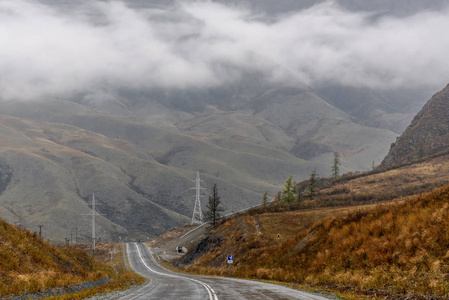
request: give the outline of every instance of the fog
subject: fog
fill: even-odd
[[[349,11],[330,1],[307,9],[271,17],[234,6],[230,7],[210,2],[186,2],[167,8],[132,9],[122,2],[89,1],[67,11],[35,1],[0,0],[0,98],[6,100],[30,100],[45,97],[65,97],[69,94],[123,89],[146,90],[157,87],[170,88],[206,88],[237,82],[249,72],[261,73],[267,81],[276,82],[295,80],[313,86],[329,83],[358,87],[366,87],[385,90],[410,87],[441,88],[449,82],[449,62],[446,58],[449,47],[449,9],[432,12],[427,11],[404,17],[397,17]]]

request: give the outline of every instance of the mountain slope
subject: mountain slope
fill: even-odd
[[[352,298],[363,299],[373,297],[381,297],[387,299],[404,299],[408,297],[420,299],[447,299],[447,272],[449,268],[448,252],[449,238],[447,234],[449,199],[449,186],[446,186],[425,194],[417,190],[416,195],[394,203],[374,206],[318,209],[284,212],[289,208],[275,205],[256,209],[224,221],[201,241],[192,247],[185,257],[175,263],[182,270],[199,274],[227,276],[229,268],[225,258],[229,254],[233,254],[232,277],[281,281],[295,284],[329,288],[351,294]],[[390,192],[399,192],[403,187],[392,181],[390,177],[394,171],[403,177],[411,174],[408,166],[378,174],[366,174],[368,186],[375,177],[381,181],[374,183],[378,186],[390,186]],[[322,198],[324,191],[320,190],[316,199]],[[334,191],[340,190],[341,185],[335,185]],[[441,163],[446,164],[448,159],[447,155]],[[351,179],[347,184],[352,187],[358,183],[351,184]],[[434,178],[442,174],[435,171]],[[444,178],[447,184],[447,169]]]
[[[402,135],[391,145],[391,149],[383,161],[383,165],[401,164],[446,150],[449,143],[449,85],[442,90],[434,95],[425,105],[415,117],[410,125]]]
[[[388,130],[366,127],[352,122],[350,116],[326,102],[305,86],[265,86],[257,80],[252,83],[227,88],[223,90],[155,92],[150,95],[128,95],[107,101],[79,99],[75,101],[53,100],[33,102],[1,102],[0,135],[0,157],[5,161],[3,192],[0,196],[0,208],[9,222],[19,222],[32,229],[43,222],[50,237],[62,239],[79,227],[85,239],[89,237],[89,226],[86,220],[91,196],[94,192],[99,204],[98,211],[105,215],[99,218],[98,235],[105,239],[116,239],[120,236],[133,236],[143,238],[160,234],[175,226],[188,222],[193,210],[193,181],[199,170],[207,188],[216,182],[227,211],[232,212],[260,203],[264,190],[273,196],[291,173],[296,180],[305,180],[314,169],[325,177],[329,173],[334,150],[341,153],[342,171],[369,169],[372,160],[377,161],[384,157],[386,149],[396,135]]]
[[[90,234],[89,224],[86,220],[89,209],[91,195],[95,192],[99,206],[98,211],[106,215],[98,218],[98,235],[108,238],[132,234],[141,231],[162,232],[182,222],[187,221],[186,217],[167,209],[137,193],[130,185],[132,178],[127,174],[125,169],[152,161],[139,158],[142,154],[135,150],[133,145],[118,140],[114,140],[70,126],[52,123],[38,123],[5,116],[0,117],[0,128],[2,156],[12,171],[12,177],[0,199],[0,204],[9,212],[6,218],[32,228],[37,228],[37,225],[43,223],[48,235],[60,239],[74,233],[75,227],[79,227],[80,236],[87,238]],[[149,223],[148,219],[158,221]],[[154,166],[158,164],[153,160]],[[134,216],[131,220],[130,215]]]

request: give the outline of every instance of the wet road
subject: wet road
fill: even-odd
[[[161,267],[154,259],[150,250],[146,245],[137,243],[127,244],[127,250],[131,267],[140,274],[148,278],[149,282],[138,288],[126,292],[114,299],[132,300],[137,299],[197,299],[214,300],[237,299],[274,299],[278,300],[285,299],[318,300],[324,300],[329,298],[292,289],[282,286],[254,281],[235,279],[207,277],[180,274],[172,272]]]

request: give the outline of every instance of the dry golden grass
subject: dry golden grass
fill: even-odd
[[[20,230],[15,226],[11,225],[0,219],[0,296],[32,294],[59,287],[70,286],[107,277],[113,279],[110,283],[91,291],[84,291],[83,294],[88,295],[93,293],[126,288],[133,284],[143,282],[144,279],[137,275],[124,269],[121,251],[121,245],[101,245],[96,254],[98,258],[102,258],[103,262],[92,259],[88,252],[81,249],[69,248],[58,248],[44,241],[35,234],[25,230]],[[104,261],[110,260],[109,251],[113,246],[116,250],[115,260],[106,265]],[[64,299],[75,299],[73,294]]]
[[[146,279],[130,270],[125,268],[123,257],[123,249],[122,244],[98,244],[96,248],[95,256],[98,261],[114,269],[115,274],[110,282],[104,285],[84,290],[80,292],[71,294],[50,297],[49,300],[82,299],[96,295],[110,292],[118,290],[124,290],[130,288],[131,286],[143,283]],[[90,249],[90,244],[80,244],[75,246],[88,252]],[[111,258],[111,251],[114,252]]]
[[[226,254],[235,254],[235,263],[232,268],[232,276],[305,284],[313,286],[330,287],[337,290],[349,290],[360,295],[380,295],[384,298],[391,299],[410,296],[431,297],[435,299],[444,299],[449,293],[449,186],[425,194],[413,197],[398,203],[394,203],[349,210],[335,214],[335,210],[327,209],[304,212],[270,213],[241,216],[226,221],[210,235],[208,241],[203,247],[203,255],[197,256],[192,263],[182,266],[183,270],[196,273],[227,276],[228,272]],[[277,234],[282,235],[279,240]]]
[[[97,262],[92,260],[86,252],[80,250],[67,248],[63,249],[54,247],[28,231],[23,231],[12,225],[0,220],[0,295],[3,296],[13,294],[35,293],[50,288],[76,284],[86,281],[95,280],[113,275],[113,270],[106,266],[101,265]]]
[[[243,272],[249,272],[244,268],[253,266],[253,263],[262,268],[257,272],[264,273],[264,266],[268,267],[283,253],[288,250],[287,244],[303,230],[307,229],[317,221],[328,215],[338,212],[348,210],[348,208],[334,208],[332,209],[316,209],[312,210],[281,213],[270,213],[257,215],[253,216],[249,215],[242,216],[228,220],[221,225],[216,231],[213,231],[206,246],[206,254],[202,256],[192,265],[185,266],[184,271],[206,274],[226,275],[228,272],[226,260],[228,254],[234,254],[237,273],[240,276],[274,280],[274,277],[260,276],[243,276]],[[242,262],[250,262],[250,264],[246,264]]]
[[[253,213],[257,213],[296,210],[301,209],[322,207],[353,206],[395,201],[400,201],[406,197],[431,191],[437,188],[449,184],[449,154],[445,153],[429,157],[413,164],[392,167],[389,169],[377,169],[369,172],[357,173],[349,173],[337,179],[327,178],[320,178],[317,183],[317,190],[313,200],[308,197],[308,190],[309,182],[305,181],[297,183],[296,189],[301,191],[302,198],[300,202],[296,202],[288,205],[280,205],[264,207],[253,209]]]
[[[371,209],[328,218],[314,225],[309,231],[314,233],[309,246],[295,252],[289,261],[307,272],[297,272],[298,279],[314,284],[353,285],[363,290],[376,289],[386,290],[393,294],[413,294],[438,296],[443,297],[449,293],[448,277],[449,267],[449,234],[447,230],[449,223],[449,186],[423,196],[419,196],[399,204],[386,205]]]
[[[336,180],[324,180],[324,186],[319,190],[315,199],[289,205],[274,205],[257,208],[225,221],[200,245],[202,254],[189,256],[185,265],[180,263],[182,271],[213,275],[228,275],[227,254],[235,254],[235,263],[232,267],[232,276],[306,284],[316,286],[330,286],[334,289],[355,292],[358,298],[361,294],[389,298],[420,295],[424,297],[444,298],[449,292],[449,246],[449,187],[434,190],[449,183],[449,155],[439,155],[414,164],[406,165],[394,169],[349,175]],[[305,210],[306,207],[333,207],[339,206],[347,208],[326,208]]]

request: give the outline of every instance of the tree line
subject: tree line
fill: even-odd
[[[293,181],[293,174],[287,179],[282,191],[278,191],[275,195],[274,199],[274,203],[281,203],[285,204],[298,203],[307,198],[313,200],[316,195],[317,184],[319,177],[315,168],[310,174],[307,186],[306,185],[305,191],[302,186]],[[340,165],[341,167],[340,155],[338,152],[334,152],[334,156],[333,161],[331,167],[331,178],[336,179],[340,177]],[[265,190],[262,201],[262,205],[268,205],[268,196]]]
[[[307,186],[305,188],[293,181],[293,177],[292,175],[287,179],[282,191],[278,191],[275,195],[274,199],[274,203],[282,203],[287,204],[298,203],[307,198],[313,200],[316,195],[317,183],[319,179],[315,168],[310,174]],[[221,198],[218,193],[218,188],[215,182],[211,190],[211,194],[208,199],[208,203],[204,212],[205,221],[210,221],[213,227],[216,227],[222,216],[221,213],[225,210],[221,203]],[[334,180],[340,177],[340,168],[341,164],[340,159],[340,155],[338,152],[334,152],[334,156],[331,167],[331,176]],[[262,205],[266,205],[269,203],[268,198],[268,192],[265,190],[262,200]]]

